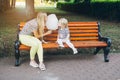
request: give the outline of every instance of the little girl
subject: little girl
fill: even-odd
[[[58,22],[58,34],[57,43],[58,43],[60,48],[63,48],[64,47],[63,43],[65,43],[73,50],[73,54],[77,54],[79,52],[77,50],[72,43],[71,44],[69,37],[70,39],[70,34],[68,26],[68,20],[64,18],[60,18]]]

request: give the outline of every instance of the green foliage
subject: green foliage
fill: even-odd
[[[70,2],[72,0],[65,0],[66,2]]]
[[[92,15],[94,16],[98,16],[102,18],[107,18],[112,20],[113,19],[119,20],[120,18],[119,14],[120,10],[120,5],[119,7],[120,3],[109,3],[103,2],[101,3],[93,3],[92,6]]]
[[[116,2],[120,1],[120,0],[91,0],[91,2]]]
[[[104,19],[113,20],[120,20],[120,14],[119,16],[120,8],[120,2],[111,2],[113,3],[109,2],[95,2],[93,3],[79,3],[75,4],[71,3],[59,3],[57,4],[57,8],[73,12],[76,12],[82,14],[86,14],[87,15],[96,17]]]

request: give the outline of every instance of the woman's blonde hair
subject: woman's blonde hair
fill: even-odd
[[[68,25],[68,20],[65,18],[60,18],[59,21],[59,23],[65,26],[66,28]]]
[[[47,18],[47,13],[39,12],[37,15],[37,19],[38,27],[38,31],[39,35],[41,35],[42,36],[44,32],[45,22],[46,16]]]

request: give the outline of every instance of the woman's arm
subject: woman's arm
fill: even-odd
[[[47,35],[52,33],[52,30],[49,30],[43,34],[43,37]]]
[[[41,36],[40,36],[37,30],[34,30],[33,33],[34,37],[39,38],[43,37]]]
[[[38,31],[36,29],[35,31],[34,29],[33,34],[36,38],[40,38],[52,33],[52,30],[48,30],[47,32],[43,33],[43,35],[39,35]]]

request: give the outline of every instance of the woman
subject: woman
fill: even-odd
[[[34,67],[38,67],[42,70],[46,70],[45,66],[43,62],[43,52],[42,41],[44,41],[43,38],[43,36],[45,36],[49,34],[51,34],[52,30],[48,30],[45,34],[44,32],[44,28],[46,23],[47,18],[47,14],[42,12],[39,12],[37,16],[38,17],[27,22],[26,23],[22,30],[20,31],[19,35],[19,39],[22,44],[26,45],[31,47],[30,52],[30,66]],[[37,53],[39,61],[39,64],[36,63],[35,58],[36,53]]]

